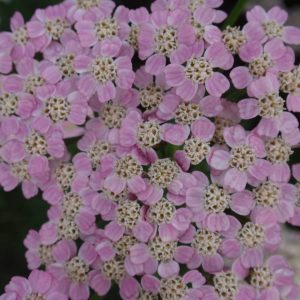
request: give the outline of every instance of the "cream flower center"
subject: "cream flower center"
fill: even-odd
[[[300,72],[299,68],[294,68],[292,71],[288,72],[283,72],[279,73],[280,87],[281,91],[282,91],[285,93],[292,93],[292,94],[296,92],[300,89]]]
[[[169,185],[175,178],[179,173],[179,168],[176,162],[172,161],[168,158],[164,158],[166,159],[159,159],[150,166],[148,174],[151,182],[152,183],[156,184],[163,188],[167,188]]]
[[[24,160],[19,162],[11,164],[11,171],[13,176],[17,178],[21,181],[23,181],[30,180],[30,176],[28,173],[28,162]]]
[[[54,260],[52,254],[53,245],[46,245],[40,244],[38,247],[38,255],[42,264],[44,265],[48,265],[54,262]]]
[[[123,259],[122,259],[118,257],[114,257],[112,260],[104,262],[101,268],[101,271],[104,276],[108,279],[118,282],[123,278],[125,274],[125,270],[124,263]]]
[[[44,136],[34,131],[27,137],[24,143],[25,149],[27,152],[28,153],[32,155],[39,155],[43,156],[47,155],[47,142]]]
[[[290,157],[293,152],[290,145],[284,141],[281,137],[277,137],[277,138],[270,139],[266,144],[265,149],[266,147],[267,158],[270,162],[275,163],[289,162]]]
[[[138,202],[137,201],[133,201],[127,200],[129,201],[124,201],[119,203],[117,209],[116,215],[118,223],[124,226],[128,229],[133,229],[137,222],[140,217],[140,206]]]
[[[155,224],[161,224],[168,223],[173,217],[176,211],[174,204],[173,204],[165,198],[162,198],[162,199],[148,209],[148,211],[147,215],[150,221],[154,223]]]
[[[209,142],[205,142],[198,138],[192,138],[185,141],[183,150],[184,150],[187,156],[190,160],[192,165],[196,165],[200,163],[205,159],[208,154],[210,150],[210,146]]]
[[[262,56],[255,60],[249,63],[249,70],[251,74],[255,77],[260,77],[265,75],[267,70],[268,69],[273,66],[273,62],[269,56],[267,55],[269,54],[263,54]]]
[[[118,29],[119,31],[117,20],[114,18],[106,18],[96,23],[95,28],[95,32],[98,40],[101,41],[105,39],[109,39],[117,36],[118,34]]]
[[[273,94],[269,94],[263,97],[258,100],[258,105],[260,112],[260,116],[268,118],[270,118],[278,116],[284,111],[284,103],[285,103],[284,99],[274,92]]]
[[[231,151],[231,157],[229,162],[230,166],[230,167],[238,169],[240,171],[245,171],[251,166],[255,164],[256,158],[255,154],[251,148],[247,145],[241,145],[234,147]]]
[[[80,234],[79,228],[73,219],[71,219],[63,217],[64,218],[60,219],[57,225],[57,229],[59,237],[62,239],[72,240],[76,240],[79,238]]]
[[[18,44],[22,45],[26,45],[29,39],[28,35],[27,30],[25,27],[21,27],[17,29],[13,32],[13,40]]]
[[[238,53],[240,48],[246,41],[246,39],[243,33],[240,29],[240,28],[236,26],[232,27],[231,26],[227,26],[225,30],[222,33],[222,39],[226,47],[232,54],[236,54]]]
[[[106,126],[110,129],[115,128],[120,128],[121,124],[122,121],[126,114],[126,112],[125,108],[111,101],[106,102],[100,112],[100,117],[103,121]]]
[[[262,266],[264,267],[256,267],[251,271],[250,278],[250,284],[256,288],[259,289],[265,289],[271,286],[273,277],[271,271],[268,267]]]
[[[158,123],[154,121],[146,121],[148,122],[144,122],[139,125],[137,133],[137,137],[138,141],[141,146],[146,148],[150,148],[160,143],[161,139],[160,127]]]
[[[76,0],[76,3],[79,8],[88,10],[92,8],[97,7],[101,2],[101,0]]]
[[[238,288],[238,281],[235,275],[230,271],[226,271],[228,272],[222,272],[218,274],[215,275],[213,279],[214,286],[221,300],[225,300],[234,299],[236,293]]]
[[[93,78],[99,82],[99,83],[103,84],[109,81],[113,81],[116,79],[117,75],[117,67],[113,58],[107,57],[98,57],[93,60],[91,66],[91,71]]]
[[[262,206],[263,207],[275,207],[278,205],[280,189],[274,184],[273,183],[268,181],[269,182],[262,183],[261,185],[254,189],[255,199],[258,205]]]
[[[238,234],[238,240],[245,246],[249,248],[254,248],[261,245],[264,241],[265,236],[264,229],[260,225],[249,222],[247,222],[240,230]]]
[[[158,107],[161,102],[162,102],[163,98],[163,89],[159,86],[156,85],[152,83],[153,84],[151,84],[144,88],[140,91],[140,98],[141,106],[147,109],[152,109]]]
[[[66,271],[70,279],[75,282],[81,283],[85,283],[87,280],[88,279],[89,267],[80,257],[76,256],[66,263]]]
[[[0,96],[0,116],[5,117],[10,116],[16,113],[18,107],[19,101],[19,99],[17,95],[10,93],[5,93]]]
[[[79,211],[82,206],[82,200],[80,196],[76,193],[72,192],[70,192],[66,194],[65,195],[62,202],[62,209],[63,213],[66,218],[70,218],[72,219],[77,215]]]
[[[199,104],[193,103],[189,103],[186,102],[179,104],[175,112],[175,122],[179,124],[186,125],[190,125],[198,119],[202,115]]]
[[[267,35],[269,39],[278,38],[282,37],[283,33],[283,26],[273,21],[268,21],[264,23],[263,22],[262,26],[264,30],[266,35]]]
[[[156,236],[150,241],[149,242],[148,246],[151,254],[157,261],[161,262],[165,262],[170,260],[173,259],[175,253],[177,248],[177,242],[175,241],[166,242],[162,241],[160,237]]]
[[[160,293],[161,299],[168,300],[177,300],[184,299],[187,293],[188,288],[187,287],[183,282],[181,278],[182,277],[177,276],[176,277],[168,278],[163,278],[161,281],[160,289]]]
[[[91,146],[87,152],[88,155],[92,162],[94,168],[97,168],[99,165],[103,156],[104,155],[110,152],[111,152],[112,148],[110,144],[104,141],[97,141],[96,143]]]
[[[138,162],[138,161],[131,156],[129,155],[127,155],[117,161],[116,168],[116,174],[120,177],[124,179],[130,179],[134,176],[137,175],[141,175],[143,170],[141,165]]]
[[[54,20],[49,20],[45,22],[45,28],[48,35],[54,40],[59,40],[63,34],[67,25],[66,21],[58,18]]]
[[[32,94],[35,94],[36,88],[41,86],[45,84],[45,81],[41,76],[37,75],[29,75],[25,80],[24,84],[24,88],[25,92]]]
[[[74,64],[75,55],[73,54],[67,54],[63,56],[62,56],[57,59],[57,64],[59,68],[63,75],[63,77],[68,78],[73,76],[76,72],[74,68]]]
[[[216,254],[221,244],[222,240],[220,235],[216,233],[203,228],[198,230],[195,235],[192,242],[192,247],[201,255],[208,255],[208,256]]]
[[[75,176],[75,168],[72,163],[63,163],[58,166],[55,171],[55,177],[57,181],[60,185],[63,190],[68,190],[71,186],[73,180]]]
[[[200,84],[204,84],[206,80],[213,76],[213,68],[209,61],[206,58],[202,57],[200,58],[192,58],[187,61],[185,69],[185,77],[195,83]]]
[[[156,33],[154,39],[155,47],[155,51],[160,54],[163,55],[168,56],[177,49],[178,45],[177,31],[174,27],[170,26],[166,26],[166,27],[159,28]]]
[[[54,122],[64,121],[67,120],[71,110],[71,105],[67,99],[66,98],[58,97],[51,97],[46,100],[44,109],[44,113]]]
[[[215,213],[220,213],[224,211],[228,206],[229,203],[231,199],[230,194],[223,188],[218,186],[217,184],[213,183],[206,187],[205,192],[203,197],[204,201],[204,207],[208,212]]]

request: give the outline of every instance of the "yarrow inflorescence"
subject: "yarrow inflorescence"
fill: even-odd
[[[110,0],[65,0],[60,4],[37,10],[27,23],[18,11],[11,19],[11,32],[0,32],[0,186],[7,192],[20,187],[26,199],[39,195],[49,204],[48,219],[38,230],[30,230],[24,241],[29,274],[27,278],[13,276],[0,300],[22,299],[29,300],[86,300],[95,295],[103,297],[114,287],[118,288],[121,299],[128,300],[297,300],[300,296],[300,287],[295,283],[293,271],[284,258],[275,253],[281,242],[281,225],[287,222],[300,227],[300,164],[293,164],[300,144],[300,133],[297,115],[300,111],[300,71],[292,45],[300,45],[300,28],[285,25],[287,13],[278,6],[266,11],[258,5],[247,12],[245,25],[220,25],[226,18],[226,13],[220,10],[223,0],[154,0],[149,11],[145,8],[129,9]]]

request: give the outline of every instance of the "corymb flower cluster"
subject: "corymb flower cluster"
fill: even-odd
[[[222,0],[155,0],[149,12],[146,8],[131,10],[107,0],[65,0],[61,4],[38,10],[26,24],[18,12],[11,18],[11,32],[0,32],[0,184],[6,192],[21,186],[25,199],[39,194],[49,204],[48,219],[38,230],[30,230],[24,241],[29,271],[28,278],[13,276],[0,300],[86,300],[93,295],[105,296],[112,289],[118,289],[122,300],[299,300],[300,287],[294,282],[294,272],[283,257],[275,253],[281,243],[282,223],[300,224],[300,164],[291,165],[291,156],[300,143],[300,131],[296,113],[300,112],[300,68],[295,63],[295,54],[292,45],[300,44],[300,29],[286,24],[288,14],[278,6],[266,11],[258,5],[246,13],[247,22],[243,27],[219,26],[227,17],[221,9]]]

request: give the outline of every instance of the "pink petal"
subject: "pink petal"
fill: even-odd
[[[213,76],[206,80],[205,85],[206,88],[209,94],[213,96],[220,97],[230,88],[230,84],[228,80],[223,74],[216,72],[213,75]]]

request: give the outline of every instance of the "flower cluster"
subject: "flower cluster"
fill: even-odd
[[[26,24],[18,12],[11,18],[11,32],[0,32],[0,184],[6,192],[21,186],[25,198],[30,198],[40,193],[49,206],[47,222],[38,230],[30,230],[24,241],[28,266],[31,272],[28,278],[13,276],[0,300],[86,300],[94,293],[104,297],[115,284],[123,300],[260,300],[299,299],[300,288],[294,281],[294,273],[284,258],[276,254],[281,238],[282,223],[300,224],[300,165],[291,166],[290,159],[300,142],[299,124],[295,113],[300,112],[300,68],[295,65],[295,55],[291,45],[300,44],[300,28],[285,25],[288,14],[277,6],[268,11],[258,6],[247,12],[247,22],[243,27],[229,26],[221,30],[219,25],[227,16],[221,9],[222,0],[155,0],[150,12],[145,8],[130,10],[122,6],[116,7],[111,0],[65,0],[61,4],[38,10]],[[139,61],[139,68],[132,62]]]

